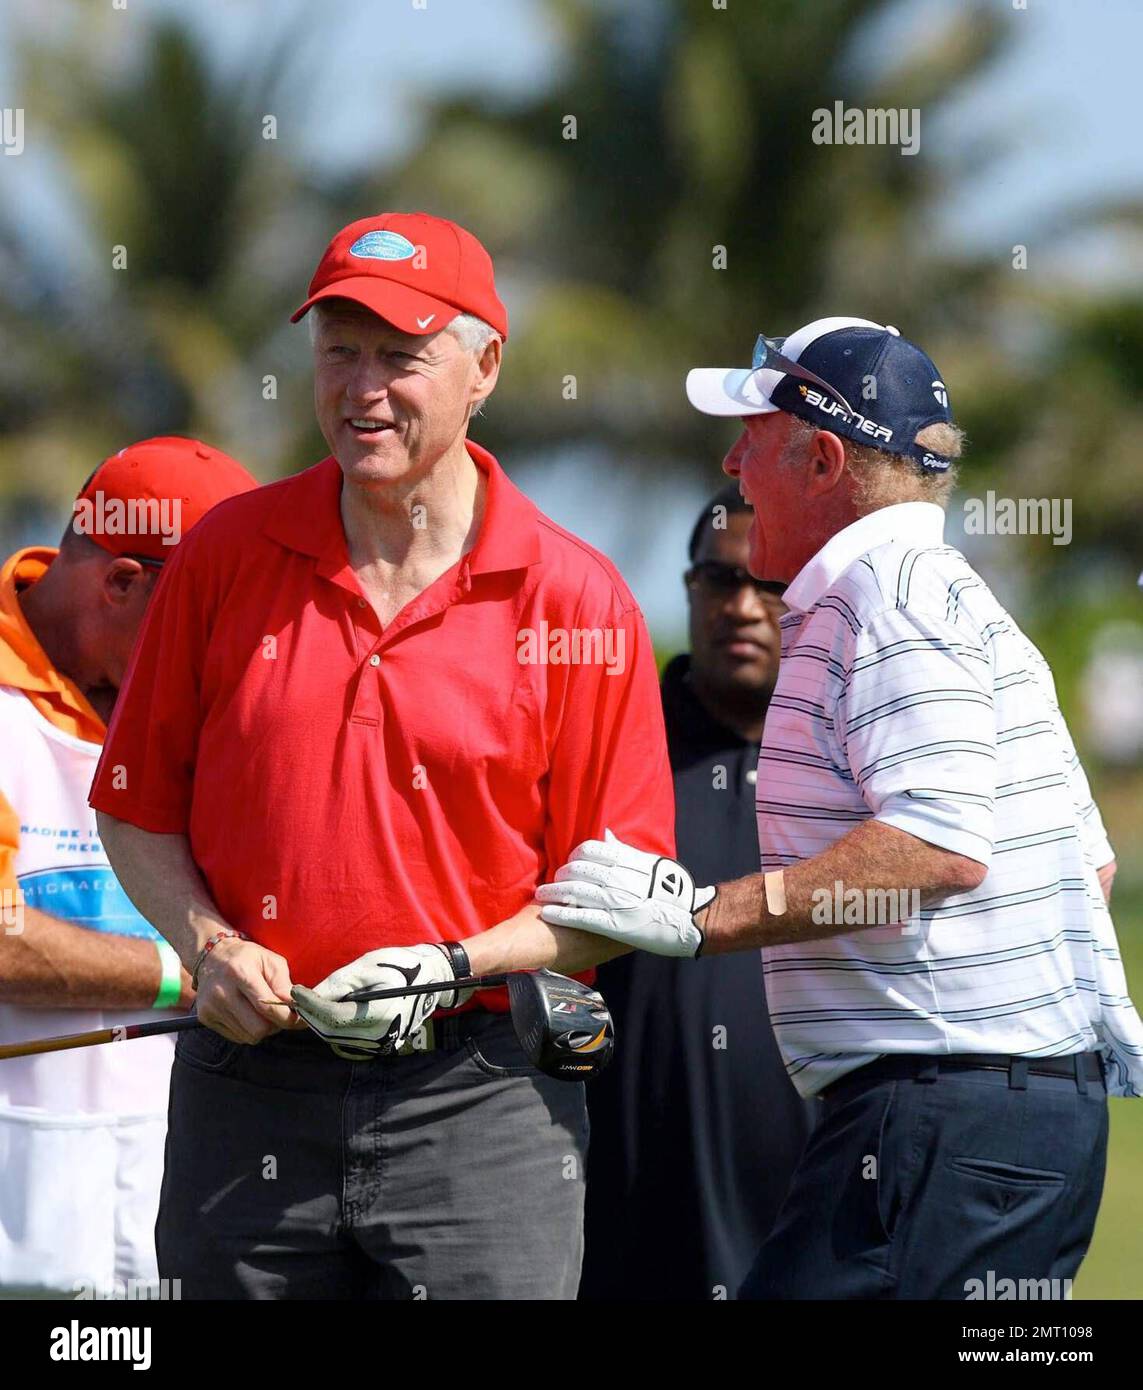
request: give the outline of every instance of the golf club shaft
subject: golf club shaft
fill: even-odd
[[[0,1045],[0,1060],[85,1047],[177,1032],[202,1026],[196,1016],[188,1015],[183,1017],[115,1027],[21,1043]]]
[[[114,1027],[14,1044],[0,1044],[0,1060],[92,1046],[172,1033],[204,1026],[194,1014],[182,1017]],[[446,984],[439,982],[379,990],[359,990],[345,996],[341,1002],[367,1002],[371,1000],[420,994],[455,988],[488,988],[504,985],[506,978],[505,973],[478,977],[465,977]],[[265,1001],[280,1005],[284,1001]]]
[[[361,1002],[435,992],[445,992],[457,989],[479,989],[503,986],[506,981],[506,973],[475,977],[465,977],[445,982],[427,982],[422,984],[380,989],[359,989],[344,996],[337,1002]]]

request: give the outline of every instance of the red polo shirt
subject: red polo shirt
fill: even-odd
[[[617,570],[604,557],[550,521],[511,483],[490,454],[470,442],[469,453],[487,477],[486,509],[475,547],[382,628],[350,568],[339,510],[341,472],[332,457],[289,479],[228,499],[201,520],[169,561],[148,611],[108,733],[90,800],[93,807],[152,832],[188,834],[193,856],[226,920],[288,960],[294,981],[310,985],[373,947],[466,938],[518,912],[579,842],[609,828],[623,840],[655,853],[673,854],[673,791],[652,649],[641,614]]]

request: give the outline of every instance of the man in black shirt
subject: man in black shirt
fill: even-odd
[[[585,1220],[586,1247],[579,1298],[629,1300],[732,1298],[769,1231],[808,1133],[810,1109],[787,1079],[769,1023],[759,953],[721,955],[691,963],[637,952],[600,967],[597,980],[615,1018],[618,1050],[611,1068],[587,1088],[591,1128]],[[778,673],[781,586],[754,581],[746,571],[750,509],[732,483],[717,494],[701,512],[691,537],[687,587],[691,653],[676,656],[663,671],[662,694],[676,797],[677,856],[701,883],[723,882],[759,870],[755,809],[756,768],[765,711]]]

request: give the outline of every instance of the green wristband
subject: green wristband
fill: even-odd
[[[176,951],[163,939],[155,943],[159,956],[162,974],[159,990],[152,1005],[153,1009],[169,1009],[177,1006],[182,992],[181,981],[181,963]]]

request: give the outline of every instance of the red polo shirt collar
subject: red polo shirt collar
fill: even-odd
[[[350,575],[346,542],[340,514],[342,473],[332,455],[299,476],[263,525],[264,534],[291,549],[318,559],[317,573],[357,592],[356,582]],[[475,545],[461,563],[470,575],[527,568],[542,559],[537,527],[539,511],[511,482],[493,455],[474,442],[466,440],[466,450],[487,479],[486,509]]]

